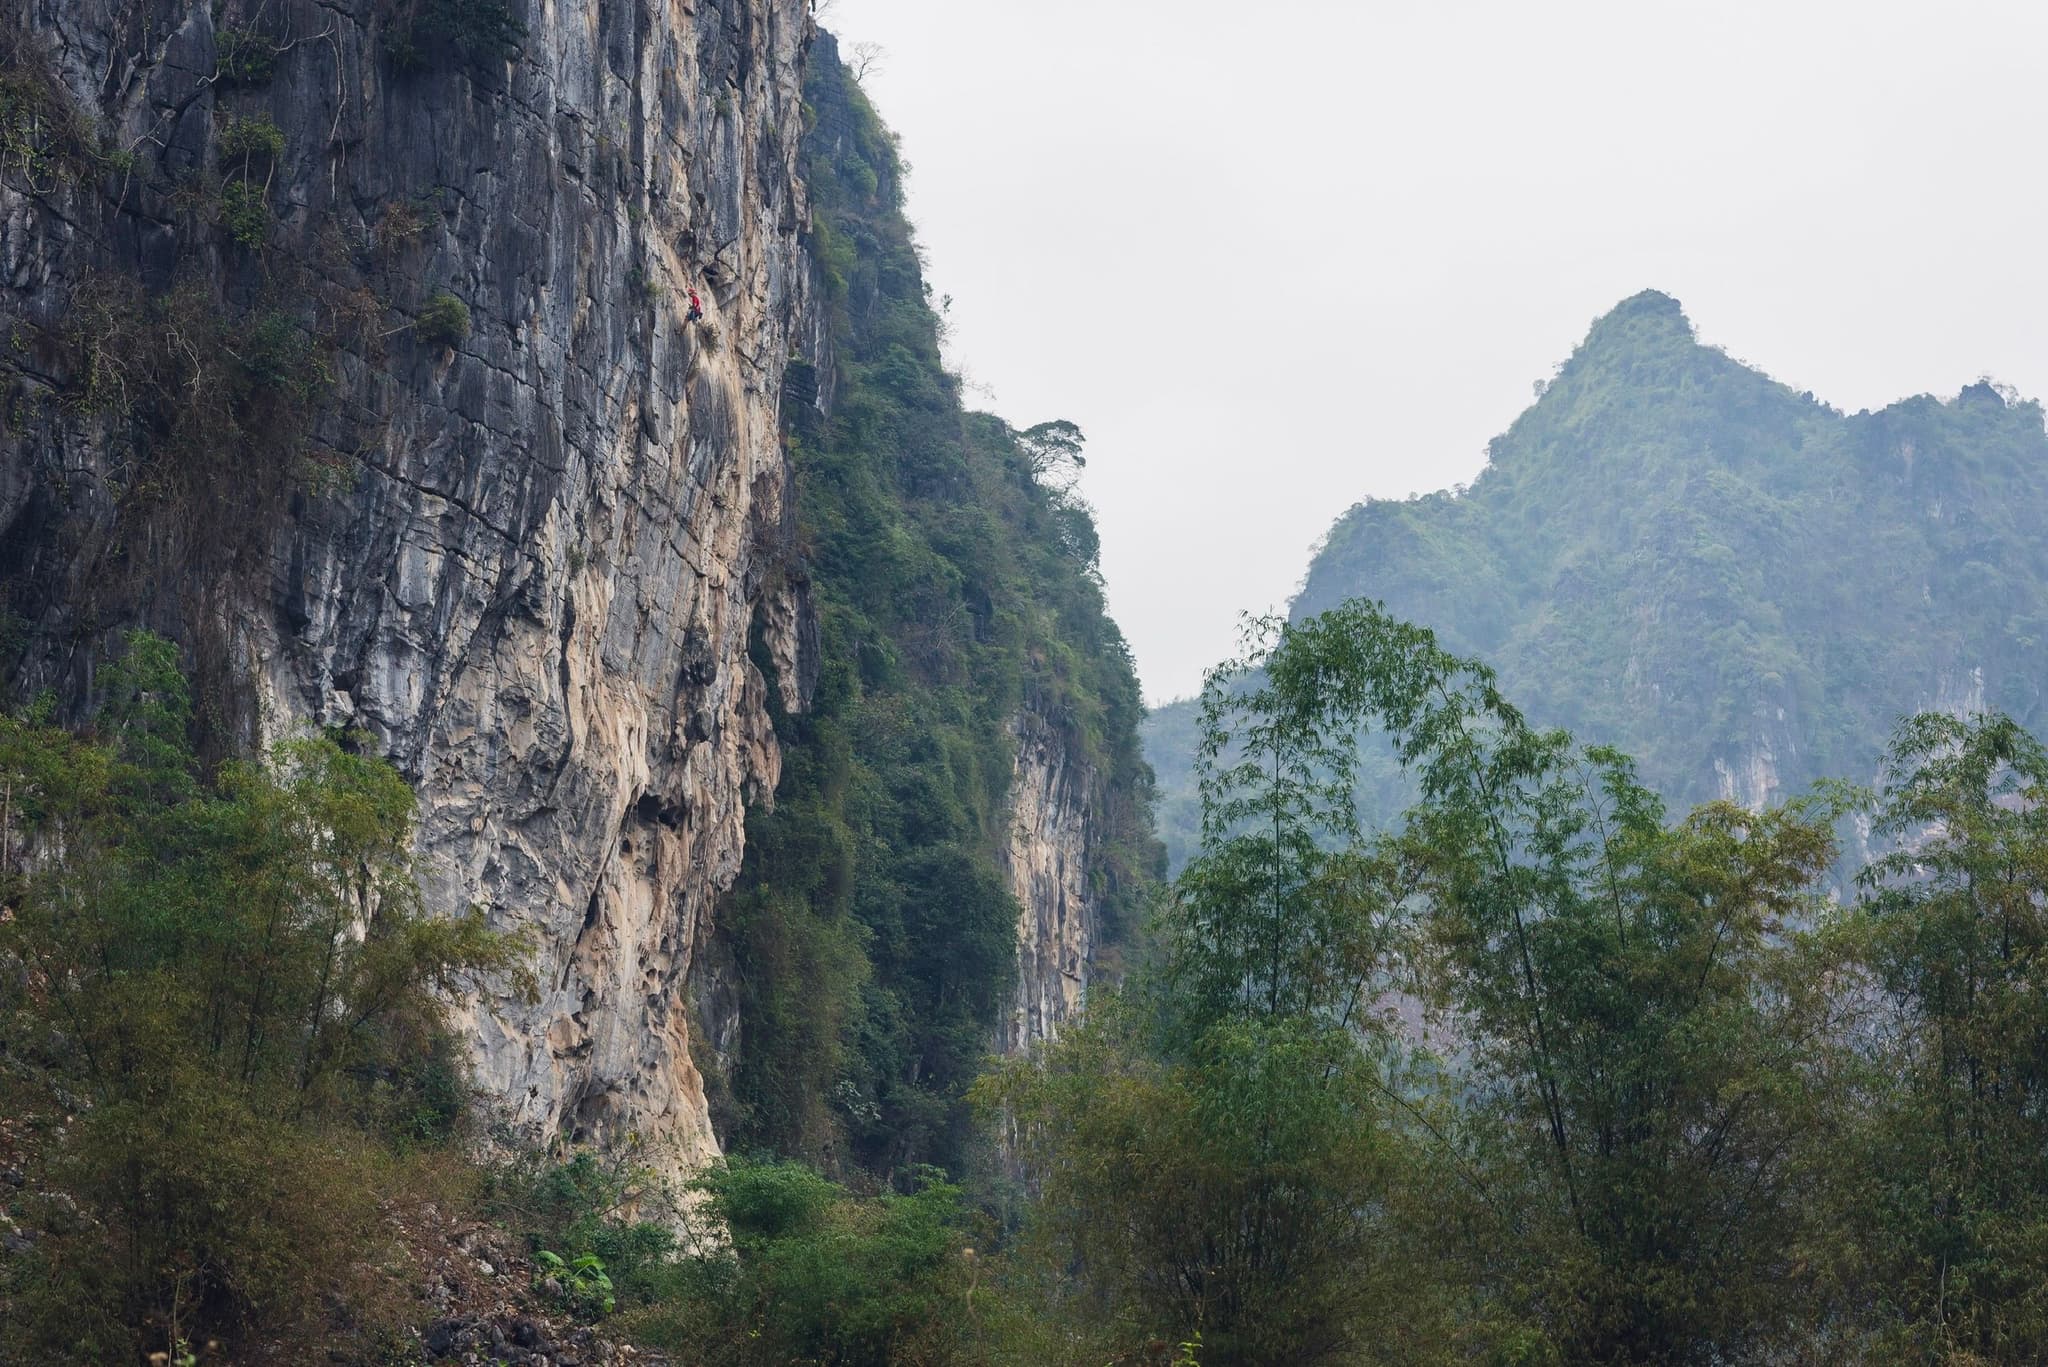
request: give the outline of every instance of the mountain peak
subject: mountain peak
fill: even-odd
[[[1739,367],[1699,343],[1694,327],[1677,299],[1657,290],[1645,290],[1627,298],[1596,319],[1537,407],[1570,408],[1589,397],[1612,401],[1627,392],[1666,388],[1697,381],[1702,375]]]
[[[1623,300],[1594,321],[1582,350],[1597,351],[1618,346],[1632,348],[1647,342],[1677,341],[1692,345],[1697,340],[1695,330],[1678,299],[1657,290],[1647,289]]]

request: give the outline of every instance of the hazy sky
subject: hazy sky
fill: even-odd
[[[1099,510],[1111,607],[1134,646],[1148,699],[1185,695],[1232,645],[1239,611],[1280,606],[1295,591],[1314,542],[1352,502],[1437,489],[1475,476],[1488,438],[1504,429],[1599,313],[1646,286],[1676,294],[1706,340],[1850,411],[1921,391],[1948,395],[1982,374],[2048,394],[2048,4],[1785,0],[1768,3],[1559,0],[830,0],[823,22],[886,53],[868,84],[911,164],[910,205],[939,291],[952,294],[953,356],[1015,425],[1065,416],[1091,438],[1085,491]]]

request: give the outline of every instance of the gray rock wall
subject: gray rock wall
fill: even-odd
[[[126,0],[8,0],[15,61],[52,72],[107,156],[79,177],[0,168],[0,333],[13,339],[0,454],[0,587],[22,659],[16,684],[83,698],[114,626],[142,619],[188,643],[205,674],[256,683],[218,695],[216,723],[248,740],[310,724],[360,727],[419,787],[421,854],[436,905],[483,904],[496,926],[527,928],[537,944],[538,1001],[488,994],[465,1017],[479,1080],[532,1140],[642,1145],[672,1169],[715,1151],[679,993],[714,898],[738,870],[746,800],[773,792],[780,761],[747,639],[757,621],[785,681],[799,680],[803,611],[782,569],[789,503],[776,406],[792,345],[814,337],[798,156],[806,0],[532,0],[520,53],[402,74],[379,44],[383,0]],[[286,311],[320,338],[330,376],[285,461],[315,460],[232,558],[185,520],[151,515],[131,414],[80,400],[89,357],[66,320],[109,277],[156,294],[187,283],[229,317]],[[231,118],[272,117],[286,147],[263,181],[273,217],[259,248],[236,245],[219,220],[220,138]],[[257,30],[278,52],[269,78],[236,86],[215,77],[226,30]],[[437,290],[465,301],[472,328],[455,346],[426,344],[409,327]],[[702,328],[681,319],[692,285],[710,315]]]
[[[444,50],[419,71],[393,63],[389,21],[417,0],[0,0],[0,145],[49,151],[0,161],[0,624],[18,689],[51,688],[80,708],[118,631],[140,621],[185,643],[221,745],[250,745],[312,725],[358,729],[418,787],[421,864],[433,906],[475,906],[534,940],[539,998],[492,990],[463,1010],[477,1081],[527,1142],[635,1147],[673,1174],[718,1151],[697,1066],[731,1041],[693,1038],[685,986],[743,852],[745,805],[772,794],[781,763],[749,634],[766,646],[791,712],[816,672],[816,634],[795,562],[779,402],[830,402],[829,329],[803,248],[801,69],[811,36],[804,0],[531,0],[517,56]],[[1012,1051],[1053,1035],[1082,1005],[1094,951],[1090,824],[1097,780],[1054,729],[1020,717],[1006,868],[1020,903],[1019,980],[999,1043]],[[261,360],[232,352],[264,318],[287,317],[323,375],[232,450],[170,457],[169,414],[235,404]],[[254,242],[235,241],[223,194],[236,180],[258,185],[267,215]],[[255,168],[225,153],[235,127],[274,121],[284,150]],[[449,343],[414,328],[444,293],[468,308],[468,335]],[[254,36],[271,68],[251,77],[221,59]],[[799,357],[818,390],[790,401],[782,371]],[[696,327],[682,317],[693,286],[709,316]],[[711,1037],[738,1029],[708,1009]]]
[[[1016,747],[1008,841],[1002,853],[1005,870],[1021,908],[1017,942],[1018,974],[1015,997],[1003,1024],[998,1045],[1006,1055],[1053,1038],[1084,1006],[1094,959],[1097,912],[1089,880],[1092,841],[1091,822],[1096,776],[1090,767],[1074,758],[1068,738],[1027,711],[1012,726]]]

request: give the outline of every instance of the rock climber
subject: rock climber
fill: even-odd
[[[703,316],[701,301],[697,292],[693,287],[688,290],[688,309],[686,322],[694,322],[700,320]]]

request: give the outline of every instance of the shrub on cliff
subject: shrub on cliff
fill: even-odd
[[[219,136],[218,151],[223,167],[233,163],[241,163],[245,172],[259,165],[273,163],[282,157],[286,149],[285,134],[268,114],[258,114],[240,118],[231,117],[225,121]]]
[[[436,291],[422,306],[414,326],[415,334],[421,342],[431,346],[456,347],[470,335],[472,325],[470,311],[461,299],[446,291]]]
[[[407,72],[508,61],[515,57],[527,34],[526,25],[503,0],[383,0],[381,7],[383,45],[395,69]]]
[[[258,28],[229,25],[218,30],[216,36],[217,79],[226,86],[254,86],[267,82],[273,74],[279,52],[278,44]]]

